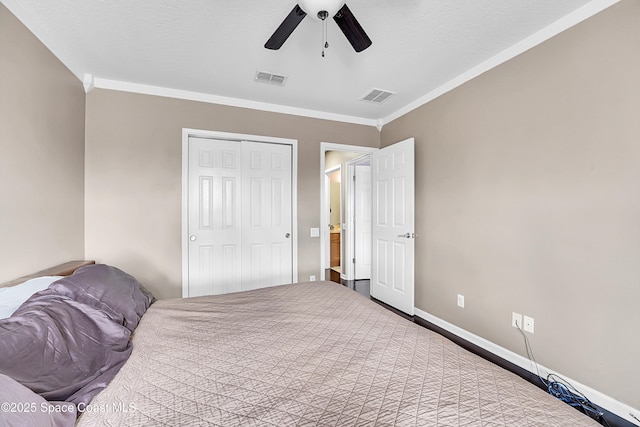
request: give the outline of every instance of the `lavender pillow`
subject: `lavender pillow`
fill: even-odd
[[[12,378],[48,400],[65,401],[76,403],[86,403],[110,382],[131,353],[130,332],[126,327],[113,321],[105,312],[62,295],[50,294],[48,289],[35,294],[28,300],[9,318],[0,320],[0,372]]]
[[[145,289],[134,277],[117,268],[103,264],[83,266],[72,275],[59,280],[52,284],[46,292],[53,293],[66,296],[74,300],[99,309],[108,314],[111,319],[133,331],[147,309],[155,300],[152,294]]]
[[[76,420],[76,407],[72,404],[61,402],[48,402],[43,398],[6,375],[0,374],[0,403],[4,404],[0,413],[0,425],[11,427],[73,427]]]

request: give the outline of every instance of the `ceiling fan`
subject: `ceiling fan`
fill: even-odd
[[[329,47],[326,41],[326,18],[332,17],[339,27],[356,52],[361,52],[370,46],[372,42],[343,0],[299,0],[299,2],[287,16],[266,43],[264,48],[275,50],[280,48],[307,14],[323,22],[323,48]],[[324,56],[324,49],[321,55]]]

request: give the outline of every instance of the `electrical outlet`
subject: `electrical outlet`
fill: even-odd
[[[523,326],[523,324],[522,315],[518,313],[514,312],[512,312],[512,326],[518,328],[522,328]]]
[[[315,275],[311,275],[309,280],[312,281],[316,281],[316,277]]]
[[[458,294],[457,297],[457,305],[462,308],[464,308],[464,296],[460,294]]]
[[[534,318],[525,315],[523,318],[524,330],[524,331],[529,332],[533,334],[534,332]]]

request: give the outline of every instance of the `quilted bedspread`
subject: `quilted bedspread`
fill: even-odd
[[[374,426],[598,426],[594,421],[517,376],[467,351],[438,334],[398,316],[351,290],[332,282],[311,282],[217,296],[157,301],[146,313],[134,333],[132,355],[108,387],[86,407],[78,422],[78,426]]]

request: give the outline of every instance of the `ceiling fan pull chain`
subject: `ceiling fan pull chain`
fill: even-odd
[[[328,12],[326,11],[319,11],[318,13],[318,17],[321,21],[322,25],[322,40],[323,44],[322,49],[322,57],[325,57],[325,49],[329,47],[329,45],[327,41],[327,23],[326,19],[328,16]]]
[[[322,43],[323,41],[322,50],[322,54],[321,52],[322,57],[325,57],[325,48],[324,46],[326,38],[325,32],[326,28],[326,21],[322,21]]]
[[[322,21],[322,39],[323,44],[322,51],[322,57],[325,57],[325,50],[328,46],[327,39],[327,26],[326,19]]]
[[[325,19],[324,24],[324,47],[327,48],[329,47],[328,40],[327,42],[328,34],[327,23]]]

